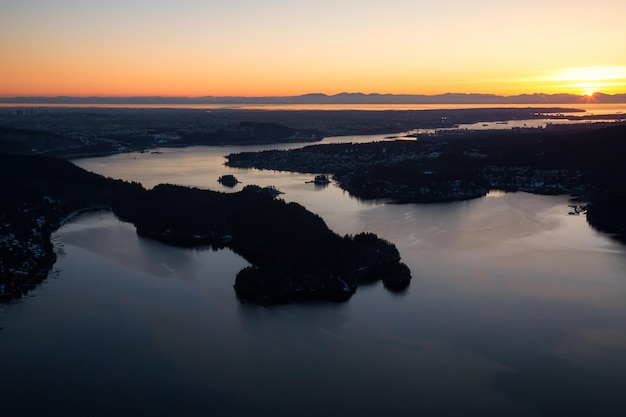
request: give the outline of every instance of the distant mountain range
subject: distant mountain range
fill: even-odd
[[[435,95],[384,94],[342,93],[334,95],[328,95],[320,93],[313,93],[296,96],[277,96],[255,97],[227,96],[179,97],[144,96],[126,97],[74,97],[68,96],[46,97],[18,97],[0,98],[0,103],[9,104],[149,104],[168,104],[197,105],[201,104],[250,105],[267,104],[271,105],[290,104],[547,104],[604,103],[626,103],[626,94],[617,94],[613,95],[597,93],[592,97],[570,94],[526,94],[511,96],[503,96],[491,94],[478,94],[450,93]]]

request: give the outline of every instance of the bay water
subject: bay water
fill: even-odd
[[[111,177],[138,181],[148,188],[164,182],[230,192],[249,184],[277,186],[286,201],[296,201],[322,217],[337,234],[373,232],[395,244],[414,277],[406,293],[391,294],[379,283],[361,286],[349,301],[342,303],[310,303],[265,307],[240,303],[233,289],[235,274],[248,263],[230,250],[179,249],[137,236],[132,225],[121,222],[107,210],[79,215],[57,231],[53,237],[59,258],[47,280],[21,302],[0,306],[0,401],[4,415],[18,415],[349,416],[551,416],[624,415],[626,400],[626,247],[589,227],[583,215],[569,215],[568,197],[495,192],[481,199],[454,203],[394,205],[384,201],[359,201],[333,184],[321,188],[308,182],[314,175],[224,167],[224,154],[262,147],[194,147],[117,155],[73,161],[85,169]],[[222,187],[216,178],[233,173],[242,183],[233,189]],[[326,140],[370,141],[384,139],[384,135]]]

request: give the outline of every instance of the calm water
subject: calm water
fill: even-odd
[[[583,216],[568,216],[567,197],[493,193],[479,200],[435,205],[388,205],[383,202],[360,203],[333,185],[321,188],[305,183],[312,175],[225,168],[222,155],[242,147],[164,150],[159,154],[129,154],[75,161],[82,167],[109,176],[138,181],[149,187],[163,181],[226,191],[216,181],[221,174],[234,173],[244,184],[276,185],[287,201],[298,201],[324,218],[340,234],[372,231],[396,244],[414,277],[406,294],[392,295],[379,284],[361,287],[348,302],[295,305],[266,308],[238,303],[232,288],[236,272],[247,263],[230,251],[176,249],[135,236],[133,225],[121,223],[109,212],[86,213],[60,229],[54,237],[60,257],[50,278],[22,302],[0,307],[0,399],[4,415],[362,416],[555,416],[624,415],[626,380],[626,248],[589,228]]]
[[[567,103],[563,104],[549,103],[527,104],[397,104],[231,104],[107,104],[64,104],[0,103],[0,108],[19,107],[52,107],[61,108],[65,107],[82,108],[166,108],[189,109],[204,109],[208,111],[218,109],[277,110],[426,110],[480,108],[546,108],[553,107],[584,109],[590,114],[609,114],[626,113],[626,103]],[[582,113],[572,113],[577,116]]]

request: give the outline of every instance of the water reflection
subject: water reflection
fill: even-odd
[[[395,243],[413,274],[412,284],[400,297],[383,290],[382,285],[361,286],[348,303],[317,303],[267,308],[239,303],[232,287],[235,275],[247,262],[229,251],[175,249],[136,236],[133,226],[119,222],[111,213],[91,213],[75,219],[55,235],[67,254],[58,260],[59,279],[47,280],[28,300],[0,309],[0,370],[0,399],[8,415],[76,415],[87,410],[89,415],[173,415],[374,416],[389,415],[470,416],[617,415],[625,409],[626,369],[626,249],[603,235],[590,229],[583,216],[568,216],[567,197],[500,193],[465,202],[425,205],[391,205],[377,200],[364,205],[333,185],[317,190],[306,182],[312,176],[251,170],[234,173],[242,182],[278,186],[286,200],[299,202],[322,217],[332,229],[342,234],[371,231]],[[153,155],[117,156],[80,161],[81,165],[104,174],[154,184],[171,175],[169,182],[218,187],[217,178],[227,172],[215,150],[200,148]]]

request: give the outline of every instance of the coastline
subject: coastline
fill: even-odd
[[[0,302],[9,302],[20,298],[45,278],[57,258],[50,238],[53,232],[82,212],[108,209],[122,221],[133,223],[139,235],[160,241],[172,246],[230,248],[253,265],[237,274],[234,289],[240,299],[262,304],[286,303],[309,299],[344,301],[351,297],[362,280],[381,279],[390,290],[399,291],[407,287],[411,278],[409,269],[400,262],[400,256],[394,245],[371,234],[341,237],[329,229],[321,218],[295,203],[289,203],[276,199],[275,189],[248,186],[238,193],[226,193],[172,185],[159,185],[148,191],[137,183],[109,179],[83,170],[65,160],[32,156],[0,156],[0,175],[11,171],[19,180],[10,182],[0,182],[0,190],[5,199],[8,195],[21,196],[3,216],[4,222],[0,228],[0,265],[2,269]]]
[[[320,142],[324,137],[375,134],[396,134],[418,129],[448,129],[472,123],[514,120],[550,119],[561,120],[570,116],[578,120],[605,118],[615,120],[624,116],[616,114],[603,116],[587,114],[583,109],[567,107],[548,107],[544,105],[531,107],[489,107],[437,108],[418,110],[397,109],[393,110],[273,110],[217,109],[209,111],[200,109],[170,108],[34,107],[0,107],[0,145],[5,152],[54,156],[69,159],[92,157],[159,148],[172,148],[203,145],[257,145]]]
[[[361,199],[384,198],[400,203],[426,203],[454,201],[480,197],[491,189],[501,189],[511,191],[526,191],[542,194],[569,194],[573,196],[586,195],[591,202],[588,220],[600,230],[615,234],[622,242],[626,240],[621,211],[622,201],[614,197],[619,190],[621,177],[611,179],[604,174],[594,179],[593,186],[584,185],[583,171],[567,170],[560,172],[545,170],[519,171],[511,161],[495,163],[477,176],[476,165],[487,154],[472,144],[471,150],[465,149],[460,152],[469,157],[469,169],[459,177],[441,177],[438,184],[432,173],[424,176],[424,172],[433,172],[432,163],[440,160],[440,146],[450,137],[445,136],[419,137],[415,140],[355,145],[310,145],[302,149],[290,151],[289,155],[319,150],[323,153],[330,149],[330,154],[341,155],[341,150],[347,148],[364,150],[371,154],[364,159],[371,161],[362,166],[351,166],[356,160],[353,154],[346,160],[340,159],[333,165],[324,166],[322,171],[335,174],[334,179],[346,190]],[[50,239],[52,233],[81,212],[105,209],[114,210],[112,202],[101,202],[102,198],[111,198],[109,190],[101,195],[93,190],[107,189],[121,183],[90,174],[81,197],[81,191],[73,193],[78,202],[61,205],[53,203],[56,199],[45,194],[38,194],[14,214],[21,220],[10,227],[6,221],[0,225],[0,268],[4,274],[13,268],[4,261],[11,258],[17,264],[27,265],[25,270],[14,269],[14,274],[24,277],[23,287],[11,287],[1,281],[0,296],[4,300],[17,298],[44,278],[56,259]],[[257,168],[320,172],[319,160],[326,164],[333,163],[333,159],[328,157],[307,156],[305,160],[292,161],[280,166],[265,150],[262,165],[249,165]],[[407,175],[395,176],[398,168],[416,170],[430,186],[401,183]],[[73,168],[63,167],[67,179],[86,175],[71,163]],[[16,256],[12,249],[21,233],[24,257]],[[400,159],[386,160],[393,152],[383,156],[390,148],[402,148]],[[425,168],[419,164],[409,168],[402,163],[411,161],[410,155],[426,163]],[[407,151],[406,147],[419,146],[425,144],[430,148],[419,157],[420,151]],[[172,238],[148,232],[143,232],[148,236],[173,243]],[[612,186],[615,190],[601,190],[602,181],[616,181]],[[557,147],[548,151],[555,159],[564,161]],[[613,159],[624,153],[619,150],[608,151]],[[6,166],[5,182],[15,174]],[[93,199],[87,206],[80,202],[82,198]],[[4,186],[12,190],[18,185],[6,182]],[[579,162],[589,158],[595,151],[590,154],[583,154]],[[119,150],[106,152],[106,155],[123,152]],[[197,244],[195,237],[188,242],[184,239],[186,243]],[[36,166],[28,162],[22,169]],[[190,146],[183,144],[170,144],[174,147]],[[523,131],[514,131],[509,134],[521,135]],[[501,135],[490,131],[486,136]],[[594,158],[606,159],[604,153]],[[374,177],[369,167],[376,167]],[[31,213],[29,207],[40,207]],[[274,151],[286,156],[285,151]],[[218,246],[220,241],[211,240]],[[308,170],[307,165],[316,165]],[[87,185],[92,180],[94,185]],[[583,132],[581,138],[588,134]],[[169,144],[158,144],[163,147]]]
[[[626,176],[621,158],[626,149],[622,140],[626,127],[623,122],[605,125],[586,125],[546,130],[528,130],[473,132],[453,132],[418,136],[416,141],[394,141],[360,144],[314,145],[287,151],[241,152],[227,156],[227,166],[310,173],[323,172],[332,173],[334,181],[344,190],[360,200],[388,199],[396,203],[440,203],[478,198],[492,190],[521,191],[547,195],[560,194],[589,201],[588,219],[594,228],[613,235],[622,242],[626,241],[626,217],[623,180]]]

